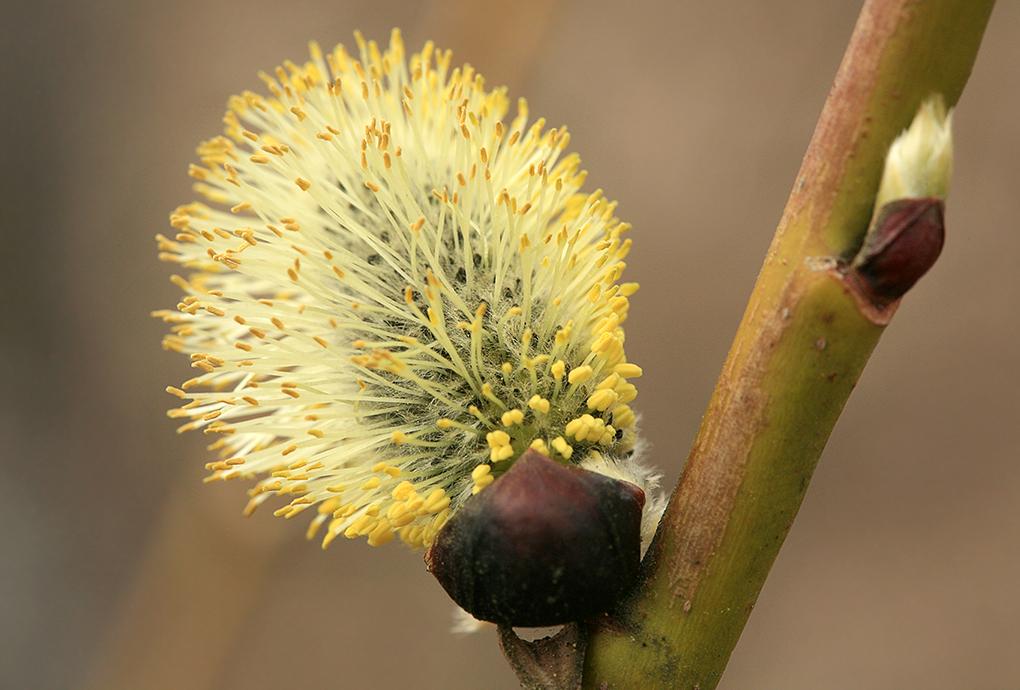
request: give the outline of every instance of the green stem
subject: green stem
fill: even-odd
[[[584,688],[715,688],[802,501],[819,456],[895,305],[878,318],[873,310],[863,309],[839,273],[819,268],[822,260],[852,257],[864,241],[888,145],[909,124],[923,99],[940,92],[949,106],[956,104],[972,68],[994,0],[870,0],[866,1],[690,456],[644,563],[644,584],[611,625],[592,629],[585,663]]]

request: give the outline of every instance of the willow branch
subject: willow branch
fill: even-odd
[[[720,677],[804,497],[813,470],[836,421],[896,305],[880,312],[862,307],[853,287],[838,273],[817,267],[853,256],[863,244],[888,146],[912,119],[923,99],[939,93],[950,107],[957,102],[971,70],[994,0],[868,0],[862,11],[698,435],[645,562],[643,586],[612,621],[595,626],[589,638],[584,681],[585,688],[714,688]]]

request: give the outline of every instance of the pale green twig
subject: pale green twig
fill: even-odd
[[[870,219],[886,152],[893,138],[909,124],[923,99],[939,93],[950,107],[957,102],[972,67],[994,0],[868,0],[863,9],[703,423],[645,564],[645,583],[610,625],[598,625],[589,635],[584,684],[585,688],[715,688],[804,496],[816,462],[841,411],[888,320],[862,310],[837,272],[819,270],[807,259],[849,259],[860,249]]]

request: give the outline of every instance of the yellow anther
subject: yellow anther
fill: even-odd
[[[588,398],[587,403],[588,407],[601,411],[605,410],[611,405],[617,401],[619,397],[615,391],[603,389],[595,392]]]
[[[556,380],[562,379],[566,372],[566,368],[564,360],[559,360],[551,366],[551,372]]]
[[[394,431],[391,438],[392,442],[397,445],[401,445],[406,439],[406,435],[399,431]]]
[[[610,309],[617,313],[622,315],[626,313],[629,308],[629,302],[626,297],[614,297],[609,303]],[[613,291],[618,291],[620,286],[616,286]]]
[[[591,424],[584,418],[587,417],[589,421],[594,419],[589,415],[583,415],[582,417],[571,420],[565,427],[565,432],[567,436],[572,436],[579,441],[586,437]]]
[[[426,514],[437,514],[449,507],[450,499],[442,488],[438,488],[431,493],[422,507]]]
[[[567,460],[572,455],[573,449],[566,441],[563,437],[556,437],[551,443],[554,449]]]
[[[618,386],[615,390],[618,396],[618,402],[623,403],[627,403],[635,399],[637,395],[637,389],[631,384],[625,384],[621,386]]]
[[[318,512],[323,515],[328,514],[332,514],[340,505],[340,501],[338,497],[333,497],[322,502],[318,507]]]
[[[514,424],[520,424],[523,422],[524,416],[523,412],[518,409],[513,409],[504,413],[501,417],[502,424],[508,427]]]
[[[373,516],[367,514],[363,514],[353,522],[351,524],[345,532],[345,536],[352,538],[358,536],[360,532],[371,523],[375,522]]]
[[[614,423],[617,428],[627,428],[633,426],[635,420],[635,416],[631,408],[625,404],[620,404],[615,407],[613,413],[613,419]]]
[[[378,488],[381,483],[380,479],[377,477],[373,477],[360,486],[361,489],[366,491],[371,490]]]
[[[396,536],[389,522],[386,518],[382,518],[378,522],[374,529],[368,534],[368,544],[371,546],[378,546],[389,542]]]
[[[572,321],[565,326],[556,332],[555,339],[556,344],[565,344],[569,339],[571,335],[572,331]]]
[[[399,533],[401,540],[413,548],[419,548],[425,545],[423,537],[423,528],[419,525],[413,525],[401,529]]]
[[[391,495],[394,500],[399,501],[405,501],[407,500],[416,494],[411,483],[407,481],[403,481],[392,491]]]
[[[491,448],[496,449],[510,444],[511,440],[510,436],[506,432],[499,430],[488,432],[486,436],[488,443]]]
[[[614,367],[614,373],[623,378],[636,378],[642,376],[643,372],[641,368],[634,364],[624,362]]]
[[[538,395],[533,395],[528,404],[530,409],[544,413],[548,413],[550,408],[550,401]]]
[[[356,510],[355,504],[349,503],[337,509],[333,514],[334,518],[339,520],[347,518],[353,515]]]
[[[583,440],[590,442],[599,441],[604,435],[606,426],[604,420],[597,418],[592,426]]]
[[[585,381],[592,375],[593,371],[592,367],[587,365],[573,368],[568,376],[568,383],[573,384]]]
[[[620,320],[619,315],[614,312],[609,316],[602,320],[599,324],[593,331],[593,335],[601,336],[604,333],[610,333],[619,327]]]
[[[590,347],[591,352],[599,353],[607,351],[611,346],[613,341],[616,339],[613,333],[602,333]]]
[[[340,533],[333,531],[334,526],[335,525],[331,524],[329,529],[324,536],[321,548],[326,549],[335,539]]]
[[[612,425],[606,425],[603,433],[601,438],[597,439],[601,444],[605,445],[609,445],[615,440],[616,430]]]
[[[494,477],[490,474],[491,466],[483,464],[476,467],[472,472],[473,486],[472,493],[476,494],[494,481]]]

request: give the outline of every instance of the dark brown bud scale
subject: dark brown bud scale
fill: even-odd
[[[503,476],[468,501],[441,530],[425,557],[427,566],[455,602],[478,619],[515,627],[543,627],[584,620],[607,612],[636,585],[641,547],[640,526],[645,494],[637,486],[573,466],[557,463],[536,451],[528,449]]]
[[[900,199],[886,204],[880,211],[863,247],[851,266],[860,282],[870,294],[874,302],[879,304],[892,302],[903,296],[933,265],[941,252],[944,240],[944,201],[937,197]]]

